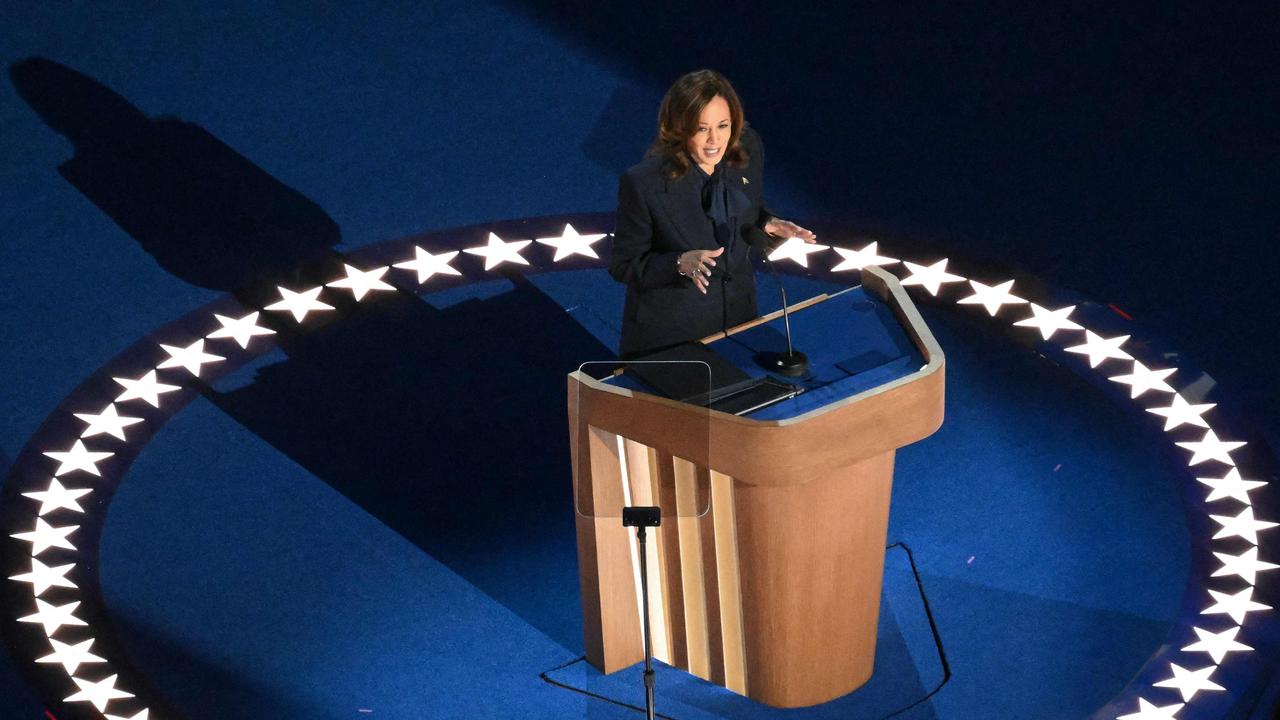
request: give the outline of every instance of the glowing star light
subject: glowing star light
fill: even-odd
[[[74,471],[80,470],[96,476],[102,476],[95,464],[115,454],[108,452],[95,452],[89,451],[82,440],[77,439],[71,448],[62,452],[46,452],[42,454],[59,462],[59,468],[53,473],[56,478]]]
[[[946,271],[948,260],[944,258],[929,266],[923,266],[907,261],[902,261],[911,274],[901,281],[903,286],[921,285],[933,296],[937,296],[942,284],[965,281],[964,277],[952,274]]]
[[[995,286],[989,286],[971,279],[969,282],[974,291],[973,295],[960,299],[958,304],[980,304],[987,310],[990,316],[994,317],[1003,305],[1027,303],[1028,301],[1009,292],[1015,281],[1009,280]]]
[[[1210,487],[1211,491],[1205,502],[1210,502],[1226,498],[1232,498],[1249,505],[1251,501],[1248,492],[1268,484],[1267,482],[1242,479],[1237,468],[1232,467],[1223,478],[1195,478],[1200,482]]]
[[[241,348],[247,348],[250,340],[255,336],[276,334],[274,330],[257,325],[257,320],[260,316],[260,312],[254,312],[238,319],[234,319],[215,313],[215,318],[221,323],[222,327],[206,336],[211,339],[233,338]]]
[[[1135,713],[1118,716],[1116,720],[1176,720],[1176,714],[1186,703],[1179,703],[1158,707],[1143,698],[1139,698],[1139,710]]]
[[[1201,614],[1227,614],[1238,624],[1242,624],[1248,612],[1267,610],[1271,607],[1251,600],[1253,587],[1249,586],[1234,595],[1208,590],[1217,602],[1213,605],[1201,612]]]
[[[64,487],[55,477],[50,483],[47,490],[43,491],[23,493],[24,496],[42,503],[37,515],[43,516],[54,510],[65,509],[80,513],[85,512],[76,499],[91,492],[91,489],[69,489]]]
[[[343,263],[348,277],[327,284],[328,287],[349,289],[353,293],[355,301],[360,301],[368,292],[377,290],[384,291],[395,291],[394,287],[380,279],[390,269],[386,266],[366,271],[362,271],[350,265]]]
[[[1216,460],[1232,466],[1236,465],[1228,453],[1244,446],[1246,442],[1226,441],[1220,441],[1212,429],[1208,429],[1203,439],[1197,442],[1178,442],[1174,444],[1193,452],[1193,457],[1187,462],[1190,467],[1208,460]]]
[[[38,609],[35,614],[19,618],[19,622],[38,624],[42,626],[47,637],[51,638],[62,626],[86,626],[88,625],[73,614],[80,604],[79,600],[60,606],[54,606],[38,598],[34,600]]]
[[[1223,687],[1209,680],[1209,676],[1218,668],[1215,664],[1192,672],[1174,663],[1169,663],[1174,676],[1166,680],[1154,683],[1155,687],[1167,687],[1177,689],[1181,694],[1184,701],[1189,701],[1200,691],[1223,691]]]
[[[149,709],[143,709],[138,713],[129,718],[108,714],[104,714],[105,720],[148,720]]]
[[[1076,306],[1072,305],[1052,311],[1031,302],[1032,317],[1013,323],[1018,326],[1038,328],[1044,340],[1049,340],[1058,330],[1084,330],[1082,326],[1068,319]]]
[[[1208,410],[1212,408],[1217,404],[1200,404],[1194,405],[1190,404],[1179,394],[1174,394],[1171,406],[1158,408],[1148,408],[1147,411],[1166,418],[1164,430],[1169,431],[1182,425],[1187,424],[1205,428],[1209,427],[1207,423],[1201,416]]]
[[[114,688],[119,675],[113,675],[96,683],[76,677],[72,678],[80,689],[80,691],[64,699],[64,702],[89,702],[99,711],[103,713],[111,700],[130,698],[135,695]]]
[[[177,347],[163,344],[159,346],[169,354],[169,358],[158,365],[157,369],[165,369],[179,367],[184,368],[194,376],[199,377],[201,365],[224,361],[224,357],[203,352],[205,339],[201,339],[185,347]]]
[[[1213,573],[1213,577],[1237,575],[1251,585],[1255,585],[1256,573],[1277,568],[1279,565],[1258,560],[1258,549],[1255,545],[1237,557],[1226,553],[1213,553],[1224,564],[1221,568]]]
[[[1229,516],[1209,515],[1222,526],[1222,530],[1213,536],[1214,540],[1229,537],[1240,537],[1254,545],[1258,544],[1257,532],[1263,530],[1276,527],[1278,523],[1258,520],[1254,518],[1252,506],[1247,506],[1236,516]]]
[[[395,264],[394,267],[403,269],[414,270],[417,274],[418,283],[423,283],[434,275],[438,274],[459,276],[460,272],[452,267],[450,263],[460,252],[454,251],[433,255],[422,248],[415,246],[415,259],[410,261]]]
[[[33,593],[37,598],[52,587],[76,588],[78,587],[64,576],[76,565],[74,563],[53,567],[46,566],[36,558],[31,558],[32,568],[31,572],[9,577],[12,581],[31,583],[33,587]]]
[[[841,256],[842,261],[832,268],[833,272],[852,270],[861,270],[867,267],[895,264],[901,261],[895,258],[878,255],[878,241],[874,241],[859,250],[851,250],[833,246],[832,249]]]
[[[1148,369],[1145,365],[1135,360],[1132,374],[1115,376],[1108,378],[1114,382],[1131,385],[1131,399],[1136,398],[1149,391],[1153,390],[1170,393],[1175,393],[1174,389],[1164,381],[1175,372],[1175,368],[1156,370]]]
[[[768,257],[770,261],[789,259],[797,263],[803,267],[807,267],[807,259],[810,254],[827,250],[829,246],[806,242],[798,237],[791,237],[770,253]]]
[[[600,259],[593,249],[592,244],[605,237],[604,233],[583,235],[578,233],[570,224],[566,224],[563,232],[559,237],[541,238],[537,239],[538,243],[546,244],[556,249],[552,262],[558,262],[573,255],[581,255],[595,259]]]
[[[36,659],[37,663],[55,663],[62,664],[69,676],[74,674],[81,664],[103,663],[107,660],[90,653],[89,649],[95,641],[91,638],[75,645],[66,644],[54,639],[48,638],[54,650],[52,654]]]
[[[481,256],[485,258],[485,271],[490,270],[505,262],[524,265],[530,265],[520,254],[520,250],[531,244],[531,240],[502,241],[495,233],[489,232],[487,245],[482,247],[464,249],[467,253]]]
[[[1108,359],[1133,360],[1132,356],[1119,348],[1131,337],[1127,335],[1110,338],[1104,338],[1086,329],[1086,340],[1084,344],[1066,348],[1066,351],[1075,353],[1088,355],[1091,368],[1095,368],[1102,362]]]
[[[102,434],[108,434],[120,440],[126,440],[124,428],[144,421],[140,418],[120,416],[113,403],[106,407],[102,413],[96,415],[83,413],[75,413],[75,417],[87,423],[88,427],[81,433],[81,439]]]
[[[281,286],[276,286],[282,298],[279,302],[266,306],[264,309],[291,313],[297,322],[301,322],[310,312],[315,311],[333,310],[335,308],[317,299],[323,288],[322,286],[299,292],[295,292]]]
[[[142,399],[154,407],[159,407],[159,394],[180,390],[179,386],[164,384],[157,381],[157,370],[152,370],[145,375],[136,379],[129,379],[116,377],[112,379],[126,389],[114,401],[121,402],[137,399]]]
[[[35,525],[32,531],[24,533],[12,534],[11,537],[23,541],[32,543],[31,556],[36,557],[49,548],[60,548],[75,551],[75,546],[66,538],[69,534],[77,530],[79,526],[70,526],[54,528],[37,516]]]
[[[1181,649],[1186,652],[1207,652],[1215,663],[1221,664],[1226,655],[1231,652],[1252,651],[1252,647],[1239,643],[1234,639],[1241,628],[1237,626],[1219,633],[1210,632],[1197,627],[1193,629],[1200,640]]]

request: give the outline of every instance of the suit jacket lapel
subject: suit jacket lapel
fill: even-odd
[[[702,206],[701,191],[701,175],[693,168],[683,176],[674,182],[668,182],[662,198],[665,204],[669,216],[687,247],[691,249],[715,249],[719,247],[715,239],[711,224]]]

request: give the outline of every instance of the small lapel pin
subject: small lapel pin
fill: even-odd
[[[742,177],[742,180],[743,184],[749,184],[749,180],[745,177]]]

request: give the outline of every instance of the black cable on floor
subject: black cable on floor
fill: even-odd
[[[943,671],[943,678],[936,687],[923,697],[912,703],[885,716],[880,720],[888,720],[909,710],[927,701],[937,693],[950,679],[952,675],[940,634],[934,617],[911,549],[903,542],[899,541],[889,545],[885,550],[890,550],[899,547],[906,552],[925,612],[935,644]]]
[[[887,720],[908,711],[932,698],[950,679],[952,675],[940,634],[934,617],[911,549],[904,542],[898,541],[886,547],[886,551],[901,547],[906,553],[922,602],[943,671],[943,678],[936,687],[924,696],[905,706],[884,716],[879,720]],[[543,672],[539,676],[543,681],[554,686],[642,713],[646,712],[645,708],[623,702],[583,689],[560,682],[550,677],[550,674],[562,670],[585,660],[585,655]],[[666,720],[677,720],[661,713],[655,713],[656,717]]]

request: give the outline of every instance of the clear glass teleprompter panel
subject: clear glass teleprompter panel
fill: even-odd
[[[708,513],[711,497],[709,468],[710,412],[705,406],[711,390],[711,371],[708,363],[697,361],[612,361],[584,362],[571,377],[569,403],[571,452],[576,513],[586,517],[621,518],[624,506],[660,506],[663,518],[700,517]]]

